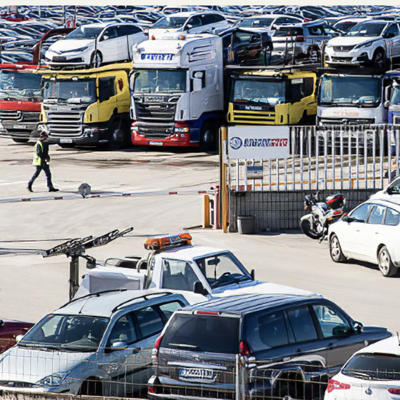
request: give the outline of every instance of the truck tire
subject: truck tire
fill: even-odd
[[[110,131],[109,147],[113,149],[120,149],[122,148],[128,144],[128,136],[123,129],[123,128],[122,124],[118,121],[117,121],[112,124]]]
[[[217,146],[217,130],[216,125],[211,122],[207,121],[203,125],[200,132],[200,149],[203,151],[207,151],[216,150]]]
[[[101,66],[103,58],[101,52],[97,51],[93,53],[91,57],[91,62],[90,66],[93,68],[97,68]]]

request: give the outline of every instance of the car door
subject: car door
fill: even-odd
[[[145,35],[142,30],[138,27],[133,25],[128,24],[126,25],[121,25],[117,27],[118,37],[121,38],[121,42],[118,51],[119,52],[118,57],[119,60],[132,60],[132,47],[135,43],[139,43],[145,39]]]
[[[117,28],[114,26],[105,29],[101,35],[98,41],[97,48],[102,53],[103,62],[109,62],[118,61],[119,51],[119,43],[121,40],[121,38],[118,38]]]
[[[385,233],[384,231],[385,239],[384,244],[387,246],[389,253],[393,262],[399,262],[400,260],[399,232],[400,216],[399,212],[389,207],[388,206],[385,214],[384,227]]]
[[[392,23],[387,27],[383,33],[383,37],[385,38],[387,50],[387,56],[389,59],[391,58],[400,56],[400,42],[399,29],[397,24],[396,23]]]
[[[202,30],[203,29],[202,24],[202,20],[200,15],[196,15],[189,18],[184,27],[184,30],[191,34],[196,33],[200,33]]]

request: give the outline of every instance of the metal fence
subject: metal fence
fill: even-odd
[[[400,126],[378,125],[335,125],[333,126],[294,126],[290,128],[290,156],[286,159],[260,160],[255,159],[247,160],[230,160],[228,171],[228,181],[231,190],[240,191],[278,191],[380,189],[384,187],[386,178],[389,184],[393,178],[399,175],[399,156]],[[258,168],[258,174],[253,173]]]

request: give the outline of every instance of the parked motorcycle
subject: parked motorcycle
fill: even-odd
[[[323,241],[328,232],[328,226],[342,217],[343,213],[343,208],[346,202],[345,196],[340,193],[334,194],[326,198],[326,202],[320,201],[319,196],[319,191],[305,196],[305,210],[310,210],[311,212],[300,219],[300,226],[303,233],[313,239],[319,239]]]

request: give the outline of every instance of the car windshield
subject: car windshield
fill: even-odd
[[[91,352],[96,351],[109,321],[108,318],[90,316],[74,315],[64,315],[50,314],[45,317],[28,332],[21,340],[18,344],[18,346],[39,348],[44,349],[78,352]]]
[[[381,82],[380,78],[366,77],[335,77],[326,76],[322,77],[319,94],[319,105],[331,105],[340,106],[353,105],[359,107],[375,107],[380,104],[381,96]]]
[[[95,79],[62,80],[49,80],[45,80],[43,85],[44,91],[44,102],[50,103],[54,102],[69,103],[69,104],[74,103],[79,104],[83,103],[88,104],[92,103],[96,101]]]
[[[387,24],[385,23],[360,23],[358,24],[357,24],[346,33],[346,36],[363,37],[376,37],[381,36],[383,29],[385,28]]]
[[[133,84],[133,91],[136,93],[182,93],[186,92],[186,70],[137,70],[131,77],[131,88]]]
[[[169,17],[164,17],[157,21],[152,27],[152,28],[157,29],[174,28],[172,29],[181,28],[188,18],[186,17],[173,17],[167,16]]]
[[[41,88],[41,75],[26,72],[22,72],[0,71],[0,100],[19,101],[25,101],[40,102],[42,101]]]
[[[247,80],[235,80],[232,90],[232,98],[233,102],[244,103],[250,102],[253,103],[261,103],[274,106],[280,103],[285,103],[285,94],[286,82],[282,80],[278,81],[269,81]]]
[[[362,353],[356,355],[351,358],[342,370],[342,374],[348,376],[361,379],[370,380],[400,380],[400,357],[396,355],[376,353],[368,354],[370,353]]]
[[[97,38],[102,31],[103,31],[104,27],[102,27],[85,25],[76,29],[65,37],[65,39],[84,40]]]
[[[256,19],[246,19],[242,21],[239,23],[239,27],[245,27],[258,28],[269,27],[276,18],[258,18]]]
[[[230,252],[211,255],[207,257],[195,259],[196,263],[210,285],[212,289],[235,283],[237,283],[251,279],[250,275],[236,257]]]
[[[335,28],[340,30],[344,32],[347,32],[357,24],[357,22],[347,21],[343,21],[345,22],[340,22],[334,25]]]

